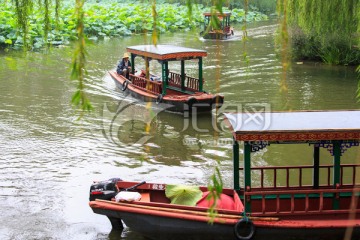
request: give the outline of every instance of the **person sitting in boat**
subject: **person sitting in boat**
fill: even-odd
[[[150,77],[151,82],[152,81],[161,82],[161,78],[157,76],[153,75]]]
[[[150,74],[150,81],[152,81],[161,82],[161,78],[158,76],[154,74]]]
[[[124,53],[122,60],[119,63],[117,67],[117,73],[122,75],[126,77],[127,78],[129,78],[129,74],[131,69],[131,62],[129,61],[129,57],[128,53]]]
[[[147,77],[146,76],[146,71],[142,69],[141,70],[135,73],[135,76],[143,78]]]

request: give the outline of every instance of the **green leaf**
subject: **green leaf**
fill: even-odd
[[[7,39],[4,41],[6,44],[10,44],[11,45],[13,43],[11,39]]]
[[[196,186],[176,185],[167,185],[165,191],[166,196],[170,199],[172,204],[186,205],[189,206],[195,206],[197,202],[201,199],[202,195],[202,191]]]
[[[81,91],[79,90],[78,89],[72,97],[72,101],[71,99],[72,104],[76,106],[79,105],[81,98]]]

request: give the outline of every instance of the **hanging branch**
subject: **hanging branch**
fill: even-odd
[[[243,44],[243,59],[247,67],[249,64],[249,59],[246,50],[246,43],[248,39],[247,34],[247,18],[246,20],[248,13],[248,6],[249,0],[244,0],[244,9],[245,13],[244,18],[244,23],[242,28],[243,34],[242,38]]]
[[[357,17],[356,15],[357,19],[357,34],[359,34],[360,34],[360,4],[358,4],[357,7]],[[358,76],[358,82],[357,95],[357,99],[359,103],[360,101],[360,64],[357,68]],[[358,35],[357,48],[360,49],[360,36]]]
[[[60,4],[60,0],[55,0],[55,20],[56,28],[58,28],[59,18],[59,14],[61,5]]]
[[[27,38],[29,27],[29,16],[33,8],[33,4],[31,0],[15,0],[16,15],[17,23],[22,32],[24,50],[26,50],[28,49],[28,45]]]
[[[152,4],[152,8],[153,24],[152,41],[155,46],[157,45],[158,34],[157,33],[157,19],[156,4],[156,0],[153,0]]]
[[[192,1],[190,0],[186,0],[186,4],[188,8],[188,15],[191,21],[192,17],[192,11],[193,13],[192,9],[193,11],[192,6]]]
[[[209,222],[211,225],[214,221],[218,213],[217,210],[217,204],[220,198],[221,194],[223,190],[223,183],[222,178],[219,167],[220,163],[217,159],[214,173],[210,177],[210,183],[208,184],[208,188],[209,194],[207,198],[211,204],[208,210]],[[218,13],[223,14],[223,10],[224,0],[213,0],[212,2],[210,22],[205,32],[208,32],[211,26],[215,29],[219,29],[221,24],[218,17]],[[217,70],[216,77],[216,83],[216,89],[218,93],[220,87],[219,82],[220,69]],[[214,139],[218,138],[215,131],[214,135]],[[219,41],[215,42],[218,46]],[[220,54],[217,54],[218,59],[220,56]],[[219,46],[217,48],[219,51]]]
[[[288,43],[288,39],[287,18],[287,9],[288,5],[287,0],[278,0],[277,5],[277,9],[280,21],[279,27],[279,31],[278,35],[280,38],[280,51],[282,66],[282,73],[280,83],[280,92],[283,96],[284,100],[284,103],[283,108],[286,110],[290,110],[290,108],[288,98],[287,72],[288,71],[289,61],[288,52],[289,54]]]
[[[85,46],[84,21],[84,14],[83,7],[85,0],[76,0],[76,7],[75,11],[77,23],[77,40],[72,63],[72,67],[71,78],[78,81],[77,90],[73,96],[71,101],[74,106],[80,107],[82,111],[86,110],[90,112],[93,108],[91,104],[87,98],[84,89],[84,83],[85,79],[84,77],[86,73],[85,66],[86,59],[85,57],[86,53]]]
[[[208,212],[210,219],[209,218],[209,223],[213,223],[218,213],[217,210],[217,203],[223,190],[223,184],[222,177],[220,171],[218,167],[215,168],[215,172],[211,177],[211,181],[208,187],[209,195],[208,193],[207,199],[211,204],[209,208]]]
[[[312,59],[316,60],[320,58],[324,62],[329,64],[354,65],[359,64],[359,49],[353,45],[358,44],[360,19],[359,18],[360,6],[360,1],[356,0],[334,0],[328,1],[300,0],[287,1],[288,10],[287,12],[288,22],[294,30],[292,36],[294,47],[292,53],[293,57],[299,59]]]
[[[44,9],[45,7],[44,12],[45,10],[44,19],[44,39],[46,44],[47,44],[49,29],[50,31],[50,25],[49,8],[49,0],[44,0]]]
[[[359,65],[356,70],[358,74],[358,81],[357,96],[357,101],[360,102],[360,65]]]

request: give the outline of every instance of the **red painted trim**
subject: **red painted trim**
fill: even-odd
[[[162,211],[158,211],[149,209],[145,209],[111,204],[110,200],[109,203],[94,201],[93,201],[89,203],[89,204],[91,208],[95,208],[104,209],[115,211],[132,213],[137,214],[150,215],[155,216],[164,217],[194,221],[205,222],[207,223],[210,219],[209,217],[205,216],[200,216],[192,214],[179,213]],[[216,223],[223,224],[228,224],[233,225],[239,220],[235,219],[221,218],[218,218],[214,219],[215,224]]]
[[[353,227],[360,228],[360,219],[353,219],[355,220],[333,218],[329,217],[331,215],[323,215],[314,219],[310,219],[303,216],[299,219],[281,219],[277,221],[252,220],[256,227],[284,228],[304,228],[308,229],[325,228],[342,228]],[[104,209],[112,211],[125,212],[129,213],[147,215],[170,218],[201,222],[208,222],[210,218],[206,216],[200,216],[192,214],[178,213],[138,208],[111,204],[111,202],[105,202],[91,201],[89,204],[91,208]],[[219,217],[214,219],[214,223],[218,224],[231,225],[235,225],[239,219],[234,219]]]
[[[200,57],[206,57],[208,53],[204,52],[183,52],[175,53],[161,54],[157,54],[149,52],[132,49],[128,48],[127,51],[134,54],[142,56],[147,57],[158,60],[180,59],[186,58],[184,59],[190,59]]]
[[[325,131],[311,132],[312,133],[306,132],[268,132],[264,131],[261,133],[256,134],[252,133],[237,132],[233,134],[235,135],[237,141],[298,141],[321,140],[353,140],[360,139],[360,131],[350,131],[343,130],[341,131],[329,131],[323,132]]]
[[[177,92],[170,89],[168,89],[168,94],[163,97],[163,100],[175,103],[179,102],[181,103],[185,103],[187,102],[189,98],[195,98],[199,103],[211,101],[216,95],[202,92],[196,92],[193,94],[187,94],[179,93],[181,94],[176,94]],[[151,92],[145,91],[144,89],[133,84],[129,84],[128,87],[129,90],[134,92],[140,95],[151,98],[155,101],[157,99],[158,95]],[[113,79],[121,84],[123,84],[126,79],[124,76],[118,74],[114,71],[110,71],[109,73],[110,75]],[[219,95],[220,99],[224,97]]]

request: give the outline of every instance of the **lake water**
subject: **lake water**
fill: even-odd
[[[172,33],[160,36],[159,43],[178,45],[206,50],[209,54],[204,60],[205,91],[222,93],[225,97],[225,104],[219,112],[199,117],[195,119],[154,109],[150,112],[146,105],[135,103],[116,88],[107,71],[115,68],[127,46],[149,43],[152,36],[135,35],[131,37],[106,40],[88,46],[86,90],[95,110],[78,121],[78,115],[69,102],[75,90],[75,83],[69,80],[72,49],[68,47],[51,49],[49,53],[0,52],[0,170],[0,239],[85,239],[144,239],[129,229],[122,232],[111,231],[111,226],[106,217],[94,214],[88,206],[88,191],[93,180],[103,180],[114,177],[135,181],[140,181],[207,185],[215,166],[219,164],[225,186],[232,187],[232,155],[231,134],[225,129],[221,111],[254,111],[353,109],[358,109],[360,105],[356,101],[357,76],[353,67],[329,66],[316,63],[292,63],[287,74],[288,92],[284,94],[280,92],[280,82],[282,74],[281,62],[277,59],[274,49],[274,33],[276,25],[270,22],[248,25],[249,40],[244,47],[240,36],[230,41],[202,41],[196,32]],[[256,154],[253,162],[254,166],[311,163],[311,147],[305,146],[272,146]],[[349,163],[359,155],[355,149],[349,149],[342,160]],[[322,149],[321,156],[325,163],[332,161],[330,154]],[[244,49],[249,57],[248,65],[243,60]],[[242,26],[237,26],[234,33],[240,34]]]

